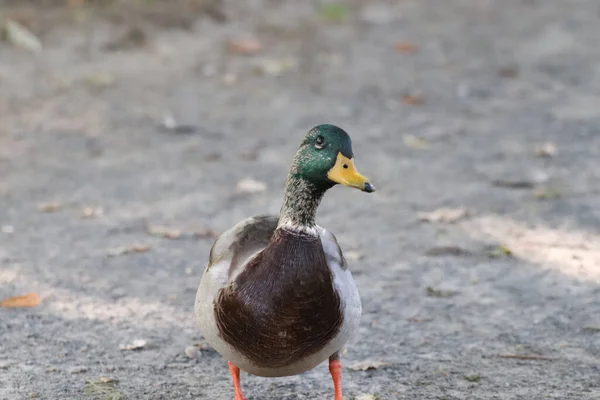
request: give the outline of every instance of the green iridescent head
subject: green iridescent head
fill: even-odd
[[[374,192],[375,188],[369,183],[368,179],[360,174],[354,166],[352,146],[350,136],[342,129],[334,125],[324,124],[315,127],[309,131],[297,152],[295,156],[291,170],[291,175],[297,178],[304,179],[318,186],[326,189],[337,184],[341,184],[368,192]]]

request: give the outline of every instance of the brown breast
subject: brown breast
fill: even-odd
[[[327,264],[320,238],[279,229],[275,232],[269,245],[251,261],[231,285],[221,290],[215,302],[215,317],[221,337],[259,367],[274,368],[290,365],[318,351],[336,336],[343,322],[340,297],[334,287],[332,274]]]

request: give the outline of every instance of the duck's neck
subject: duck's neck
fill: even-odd
[[[324,194],[328,188],[320,187],[309,181],[300,177],[290,174],[287,179],[283,204],[280,213],[278,228],[285,227],[283,228],[306,232],[312,232],[316,233],[315,224],[316,211]]]

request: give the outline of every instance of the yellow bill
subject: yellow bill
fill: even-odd
[[[341,152],[339,152],[335,164],[329,171],[327,175],[331,181],[350,187],[356,188],[369,193],[374,192],[375,188],[369,183],[368,179],[359,173],[356,169],[353,160],[344,156]]]

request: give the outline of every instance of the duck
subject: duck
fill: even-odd
[[[316,224],[316,211],[325,193],[338,184],[368,193],[375,192],[375,187],[355,167],[351,138],[342,128],[330,124],[323,124],[314,127],[306,134],[292,161],[285,185],[282,205],[279,215],[261,214],[244,219],[217,237],[213,245],[197,291],[194,310],[197,323],[206,342],[227,361],[233,381],[235,400],[245,400],[240,381],[240,371],[263,377],[280,377],[296,375],[310,370],[328,360],[336,400],[343,400],[341,351],[358,327],[362,310],[359,292],[337,240],[333,233]]]

